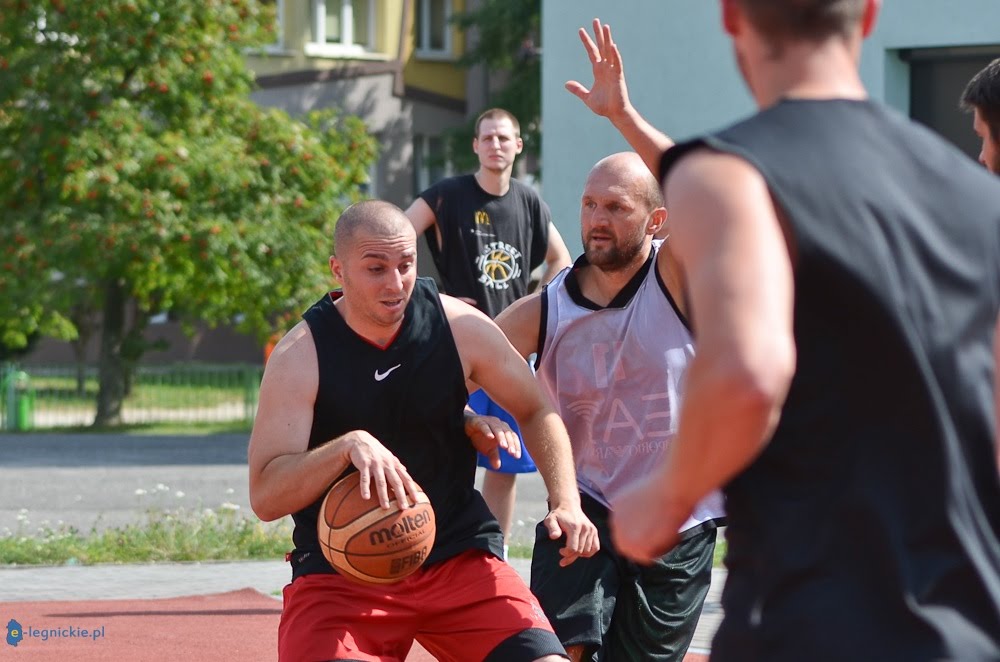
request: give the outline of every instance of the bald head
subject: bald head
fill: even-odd
[[[666,214],[657,182],[640,157],[633,152],[613,154],[599,161],[592,169],[586,181],[581,202],[581,231],[585,255],[590,265],[603,272],[633,272],[639,268],[650,253],[653,235],[661,229]]]
[[[350,205],[340,216],[336,224],[334,235],[334,255],[343,258],[360,236],[376,239],[393,238],[405,235],[415,235],[412,225],[402,210],[394,204],[378,200],[369,200]]]
[[[625,187],[634,191],[635,196],[647,205],[646,212],[664,206],[663,197],[658,183],[639,155],[633,152],[620,152],[606,157],[597,162],[588,175],[588,182],[600,175],[607,175],[612,177]]]

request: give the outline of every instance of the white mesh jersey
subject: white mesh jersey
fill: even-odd
[[[559,274],[547,285],[542,295],[541,329],[543,336],[537,361],[537,375],[561,414],[570,435],[580,489],[610,508],[622,490],[648,474],[661,462],[664,452],[676,433],[684,375],[694,352],[692,336],[655,268],[657,241],[648,261],[607,307],[601,307],[582,296],[575,274],[577,268],[586,264],[585,257]],[[724,518],[723,497],[716,491],[701,502],[680,530],[684,531],[708,521]]]

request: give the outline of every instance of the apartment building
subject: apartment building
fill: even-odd
[[[261,52],[248,55],[248,64],[256,73],[259,90],[252,96],[260,105],[280,107],[294,115],[318,108],[337,107],[362,118],[381,144],[380,158],[371,171],[369,194],[406,207],[420,190],[447,173],[443,157],[442,131],[462,123],[469,113],[481,109],[485,101],[486,82],[483,73],[456,65],[465,47],[465,35],[449,22],[454,13],[463,11],[472,0],[271,0],[277,12],[276,41]]]

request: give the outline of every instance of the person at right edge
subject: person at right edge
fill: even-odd
[[[978,161],[994,174],[1000,174],[1000,58],[994,60],[971,79],[963,92],[960,102],[962,108],[974,114],[973,129],[982,142]]]
[[[648,563],[675,545],[678,527],[701,497],[722,486],[727,497],[728,580],[722,597],[725,616],[712,646],[713,660],[823,661],[864,660],[1000,660],[1000,480],[997,469],[996,332],[1000,295],[1000,182],[939,136],[868,98],[858,72],[862,40],[875,26],[880,0],[720,0],[723,23],[760,113],[721,131],[671,148],[661,158],[673,250],[685,273],[697,351],[688,369],[678,432],[662,464],[612,503],[611,536],[619,552]],[[642,134],[634,113],[618,120],[634,135]],[[608,53],[617,52],[606,25],[598,38]],[[621,64],[614,55],[598,64]]]

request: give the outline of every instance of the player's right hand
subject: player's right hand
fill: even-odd
[[[596,114],[611,118],[624,113],[630,105],[620,52],[612,39],[610,26],[602,23],[598,18],[593,20],[594,39],[592,40],[585,28],[579,28],[579,36],[586,50],[592,65],[594,80],[592,87],[588,89],[577,81],[568,81],[565,85],[566,89],[579,98]]]
[[[475,449],[489,460],[490,466],[497,470],[501,469],[500,448],[506,450],[513,458],[521,458],[521,448],[519,436],[513,430],[508,423],[496,417],[480,415],[466,411],[465,418],[465,431]]]
[[[415,502],[420,489],[408,473],[404,465],[376,438],[364,430],[355,430],[343,436],[348,459],[359,470],[360,490],[363,498],[368,499],[372,497],[371,486],[374,482],[375,492],[382,507],[388,509],[391,501],[389,492],[391,488],[402,509]]]

